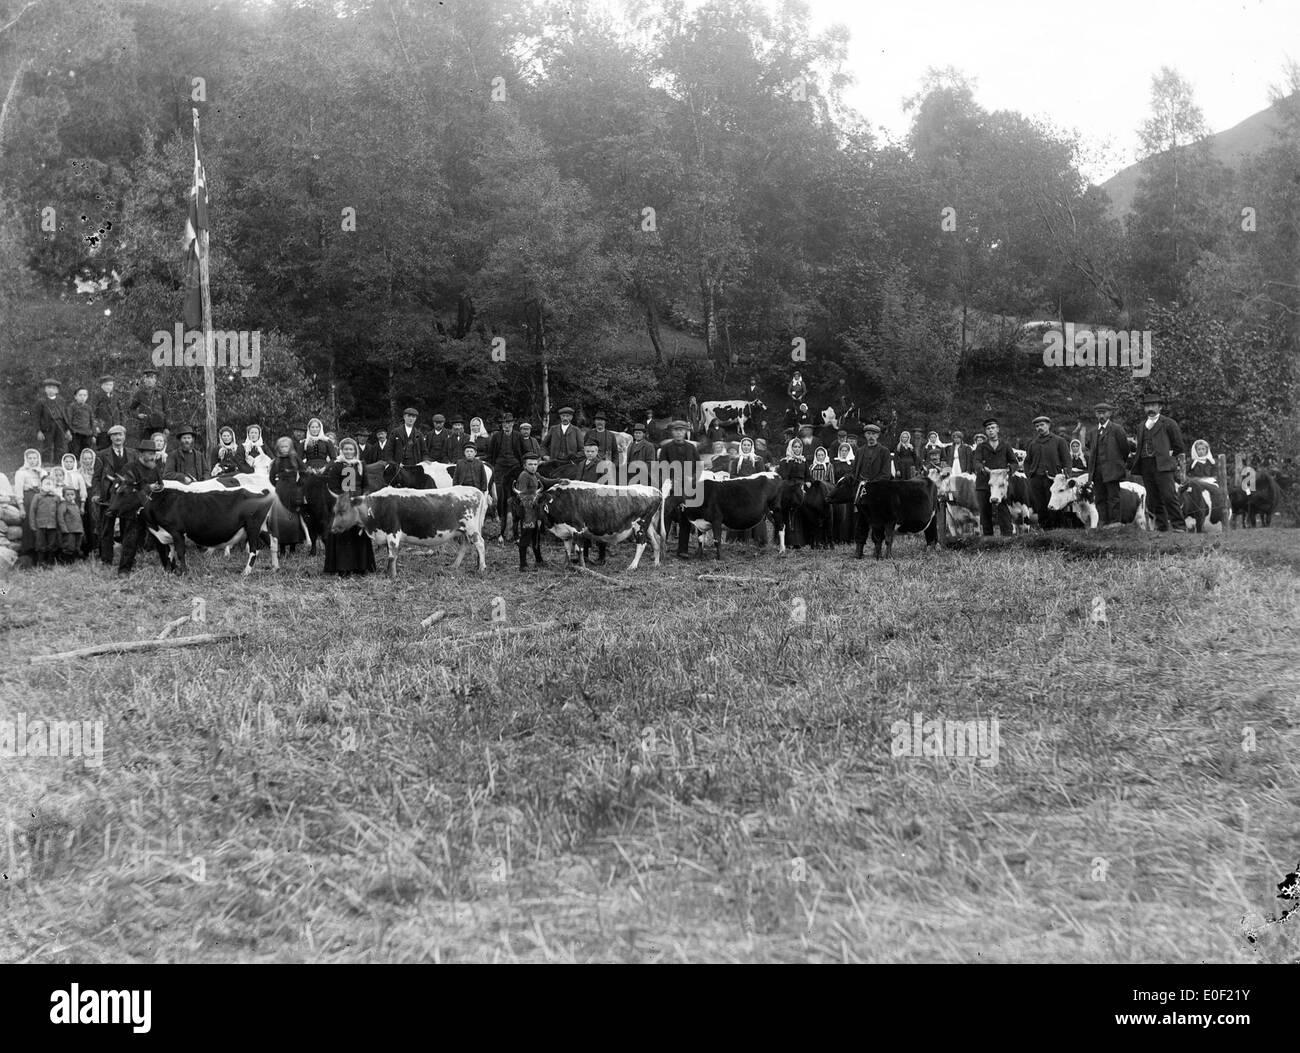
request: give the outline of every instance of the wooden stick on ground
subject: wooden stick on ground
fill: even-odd
[[[439,609],[425,619],[420,623],[422,628],[428,628],[442,619],[447,615],[445,609]]]
[[[577,569],[606,583],[625,590],[631,589],[635,587],[634,583],[620,581],[594,571],[580,563],[573,564]]]
[[[237,632],[203,634],[181,638],[118,642],[91,646],[63,652],[31,656],[30,661],[34,663],[57,661],[111,653],[142,651],[169,648],[194,646],[239,637]]]
[[[159,640],[167,638],[173,631],[192,619],[188,615],[173,620],[167,623],[157,637]]]
[[[697,581],[718,582],[750,583],[759,584],[780,584],[778,579],[763,577],[751,577],[712,573],[697,574]]]
[[[560,627],[561,623],[557,620],[549,620],[547,621],[524,626],[514,626],[497,628],[469,634],[461,637],[448,637],[449,640],[468,640],[510,635],[517,635],[552,630]]]

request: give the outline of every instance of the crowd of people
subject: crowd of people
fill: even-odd
[[[242,441],[232,426],[221,427],[215,444],[207,448],[192,425],[173,425],[155,370],[148,369],[129,400],[115,394],[115,377],[102,376],[94,399],[80,386],[71,404],[62,401],[60,382],[48,377],[36,413],[36,445],[26,450],[10,489],[23,528],[16,554],[23,565],[45,565],[97,556],[111,565],[118,532],[124,540],[121,568],[129,572],[143,537],[134,537],[107,512],[115,489],[123,479],[149,486],[168,478],[186,483],[225,475],[262,474],[293,508],[300,478],[339,462],[365,467],[381,461],[408,468],[430,461],[451,465],[451,482],[492,492],[492,514],[525,558],[521,530],[526,498],[540,487],[539,465],[577,480],[607,481],[607,464],[655,464],[723,472],[735,478],[773,470],[792,487],[820,487],[828,497],[840,481],[973,475],[982,533],[1012,533],[1009,511],[989,501],[989,473],[997,469],[1024,470],[1041,527],[1052,530],[1065,520],[1047,506],[1053,478],[1062,473],[1083,474],[1094,483],[1101,526],[1120,523],[1120,483],[1136,471],[1147,489],[1149,509],[1159,530],[1185,530],[1177,487],[1187,472],[1218,487],[1215,459],[1203,438],[1188,448],[1177,423],[1164,414],[1165,395],[1151,388],[1142,398],[1145,419],[1130,437],[1108,402],[1095,405],[1096,427],[1076,429],[1083,438],[1054,430],[1047,414],[1032,419],[1033,435],[1020,451],[1002,435],[999,419],[990,416],[968,444],[963,429],[953,428],[945,440],[932,429],[921,443],[905,428],[887,443],[882,419],[863,423],[853,408],[825,409],[818,424],[807,412],[807,389],[799,373],[791,379],[781,450],[769,450],[765,421],[756,421],[758,434],[730,436],[716,420],[697,443],[686,420],[671,421],[669,437],[651,436],[652,420],[626,422],[626,433],[610,429],[607,413],[596,411],[588,429],[577,426],[573,406],[560,406],[557,424],[540,428],[505,411],[488,428],[483,417],[435,413],[426,429],[413,406],[390,428],[353,427],[341,439],[317,416],[268,442],[258,424],[247,425]],[[853,501],[833,505],[829,541],[848,542],[855,536]],[[353,553],[337,568],[327,545],[326,570],[366,572],[374,563]],[[797,548],[813,543],[798,516],[788,522],[787,546]],[[690,526],[682,522],[678,532],[678,555],[688,553]],[[765,544],[766,526],[759,525],[744,540]],[[540,563],[535,531],[527,539]],[[1253,468],[1241,483],[1250,487]]]

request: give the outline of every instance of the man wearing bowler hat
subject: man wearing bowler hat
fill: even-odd
[[[594,438],[597,443],[600,460],[618,464],[618,454],[615,433],[607,429],[607,417],[603,411],[597,411],[593,418],[594,427],[591,431],[587,432],[584,440]]]
[[[39,401],[36,409],[37,427],[37,439],[43,460],[57,466],[63,455],[67,452],[72,436],[67,407],[60,396],[60,382],[54,378],[46,378],[43,383],[44,395]]]
[[[1000,426],[997,418],[989,417],[984,422],[986,441],[976,448],[972,457],[976,478],[976,493],[980,513],[982,533],[986,536],[993,536],[993,511],[990,488],[990,473],[994,470],[1006,469],[1014,473],[1018,467],[1011,444],[1000,438]],[[998,528],[1001,536],[1012,536],[1013,532],[1009,503],[1004,500],[997,505]]]
[[[403,466],[416,466],[425,458],[424,436],[417,427],[418,415],[416,408],[408,406],[404,411],[402,422],[394,426],[389,441],[392,461]]]
[[[196,446],[196,432],[192,425],[182,425],[177,434],[179,444],[167,457],[163,471],[165,478],[176,478],[187,483],[208,478],[209,466],[204,452]]]
[[[1099,525],[1117,527],[1121,525],[1120,483],[1126,478],[1128,470],[1129,440],[1121,424],[1111,418],[1114,407],[1106,402],[1098,402],[1094,408],[1097,420],[1097,429],[1093,434],[1087,457],[1095,494]]]
[[[465,432],[465,421],[462,414],[453,414],[449,421],[451,428],[447,438],[446,451],[449,463],[454,465],[459,463],[463,457],[465,448],[471,437]]]
[[[561,464],[577,464],[583,459],[582,448],[582,439],[573,423],[574,410],[569,406],[562,406],[558,412],[560,423],[551,427],[542,443],[544,453],[549,459]]]
[[[1179,426],[1174,420],[1162,414],[1165,402],[1165,396],[1156,388],[1148,388],[1141,397],[1146,419],[1137,429],[1137,466],[1146,490],[1148,511],[1154,514],[1158,532],[1185,532],[1186,528],[1179,497],[1176,475],[1182,476],[1186,448]]]
[[[646,438],[646,427],[644,423],[637,422],[632,424],[629,430],[634,439],[628,449],[627,463],[629,467],[635,463],[653,464],[657,459],[657,451],[655,445]]]
[[[1027,446],[1024,470],[1029,480],[1031,495],[1040,525],[1044,530],[1054,528],[1057,524],[1057,513],[1049,508],[1051,485],[1057,474],[1068,473],[1070,465],[1069,447],[1065,438],[1051,433],[1051,418],[1041,414],[1032,421],[1036,433]]]

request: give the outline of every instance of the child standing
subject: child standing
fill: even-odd
[[[80,387],[76,389],[74,400],[68,407],[68,416],[69,426],[72,433],[71,450],[73,454],[79,456],[82,450],[88,447],[94,448],[94,425],[92,409],[89,403],[89,392],[87,387]]]
[[[84,557],[84,529],[81,509],[76,488],[69,486],[64,488],[63,499],[58,505],[57,516],[59,539],[59,563],[71,563]]]
[[[29,526],[33,534],[35,559],[38,566],[48,566],[53,564],[59,551],[59,521],[58,516],[60,497],[54,488],[53,478],[47,477],[41,480],[40,488],[31,501],[28,516]]]
[[[536,508],[537,499],[541,489],[541,482],[537,472],[541,456],[533,450],[524,455],[524,468],[516,478],[513,488],[515,503],[512,510],[518,527],[518,548],[521,573],[527,569],[527,548],[532,547],[536,566],[544,565],[540,548],[539,525]]]
[[[488,488],[487,476],[484,463],[477,459],[477,443],[470,441],[464,445],[462,457],[458,463],[453,478],[453,485],[462,485],[475,487],[481,491],[486,492]]]

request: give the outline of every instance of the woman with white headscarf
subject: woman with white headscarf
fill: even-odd
[[[99,510],[93,499],[91,491],[94,478],[94,472],[98,457],[95,447],[91,445],[85,447],[81,452],[78,465],[78,470],[86,485],[86,493],[82,506],[84,532],[83,551],[87,557],[98,548]]]
[[[42,467],[40,450],[30,448],[24,451],[24,464],[14,473],[13,482],[14,497],[23,514],[21,526],[22,534],[18,551],[22,566],[31,566],[37,557],[35,529],[30,526],[30,515],[31,503],[41,491],[41,483],[48,473]]]
[[[338,533],[327,530],[325,534],[325,553],[324,572],[344,577],[373,573],[376,569],[373,544],[368,534],[358,525]],[[327,466],[322,474],[331,492],[342,497],[361,496],[365,490],[364,467],[356,440],[346,436],[339,442],[339,459]]]
[[[1192,455],[1188,471],[1188,476],[1201,478],[1212,484],[1217,488],[1218,484],[1217,462],[1206,440],[1198,438],[1192,445]]]
[[[213,468],[211,473],[214,477],[227,475],[251,473],[252,468],[247,459],[244,448],[236,442],[235,430],[229,426],[222,426],[219,431],[219,439],[218,444],[212,455]]]
[[[776,469],[778,476],[784,480],[782,504],[786,510],[786,545],[791,548],[801,548],[805,542],[801,508],[805,486],[808,480],[808,463],[804,456],[802,440],[794,437],[787,445],[786,454],[778,464]]]
[[[477,416],[470,419],[469,434],[470,438],[476,445],[479,451],[486,451],[490,438],[489,434],[486,429],[482,418]]]
[[[853,542],[856,522],[856,510],[854,501],[851,497],[850,501],[832,505],[832,528],[834,540],[838,543]],[[837,479],[842,479],[853,473],[856,458],[851,442],[845,441],[840,443],[838,452],[833,464]]]
[[[260,426],[251,423],[246,430],[246,437],[242,447],[247,462],[252,473],[259,475],[269,480],[269,473],[273,458],[266,451]]]
[[[326,464],[335,460],[339,454],[335,445],[325,432],[322,420],[316,416],[308,420],[306,437],[303,442],[302,459],[308,469],[318,473]]]
[[[1070,454],[1071,470],[1074,472],[1086,472],[1088,468],[1087,463],[1087,458],[1081,440],[1076,438],[1070,441]]]

